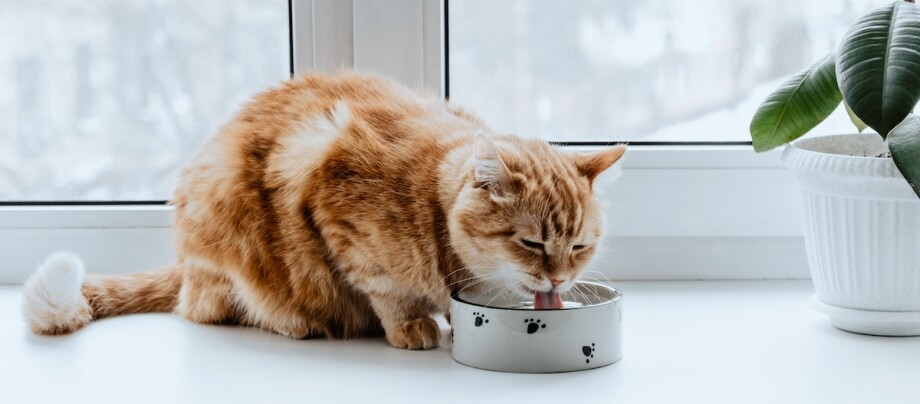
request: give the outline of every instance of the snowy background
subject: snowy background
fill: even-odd
[[[498,130],[553,140],[576,141],[750,141],[748,126],[755,109],[786,77],[801,70],[833,50],[849,25],[866,10],[888,4],[889,0],[505,0],[461,0],[449,2],[450,99],[471,109]],[[819,134],[855,132],[842,107],[813,133]]]
[[[289,76],[288,23],[287,2],[283,0],[0,0],[0,201],[53,200],[168,200],[179,169],[197,149],[250,95]]]

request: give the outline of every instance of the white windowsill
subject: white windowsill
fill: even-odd
[[[39,337],[29,334],[19,318],[19,293],[16,287],[0,287],[0,394],[4,402],[148,402],[152,403],[355,402],[413,402],[466,403],[476,402],[717,403],[776,403],[913,402],[920,360],[920,338],[888,338],[857,335],[833,329],[826,317],[810,309],[811,283],[806,281],[707,281],[703,282],[618,282],[624,293],[624,360],[611,366],[595,370],[563,374],[537,375],[507,374],[471,369],[451,361],[447,336],[442,347],[432,352],[408,352],[390,348],[380,339],[345,341],[308,340],[296,341],[252,329],[194,325],[172,315],[136,315],[103,320],[67,337]]]

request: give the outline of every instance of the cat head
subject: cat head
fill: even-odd
[[[626,150],[625,146],[616,146],[590,155],[565,152],[542,141],[506,136],[488,137],[478,133],[473,142],[473,150],[465,167],[466,179],[455,205],[450,214],[449,226],[453,248],[483,289],[510,291],[525,297],[532,297],[535,291],[564,293],[572,287],[584,268],[596,254],[602,234],[603,216],[592,185],[599,175],[622,157]]]

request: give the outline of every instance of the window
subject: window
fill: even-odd
[[[476,111],[497,130],[558,141],[749,142],[748,121],[759,104],[783,80],[834,49],[847,26],[863,12],[889,0],[810,1],[794,0],[664,0],[660,1],[554,0],[466,0],[449,2],[449,98]],[[823,134],[854,132],[842,107],[813,133]]]
[[[484,118],[495,129],[568,142],[632,141],[620,180],[600,191],[608,195],[606,253],[594,268],[614,279],[767,279],[808,277],[794,176],[779,165],[780,150],[757,155],[747,143],[750,113],[775,84],[833,47],[845,28],[862,10],[884,1],[802,2],[790,0],[611,1],[593,0],[298,0],[284,1],[237,0],[183,3],[174,0],[109,2],[69,0],[18,4],[0,1],[0,36],[22,38],[21,42],[0,41],[0,205],[5,201],[88,201],[163,200],[169,197],[177,171],[200,144],[253,93],[287,77],[290,55],[297,72],[330,71],[343,67],[376,72],[437,95],[445,95]],[[0,282],[21,282],[48,252],[65,249],[80,254],[93,271],[115,273],[158,267],[174,260],[170,207],[160,205],[0,206],[0,243],[8,254],[7,270],[0,270]],[[853,131],[844,114],[831,118],[818,132]],[[716,81],[714,72],[724,74],[726,66],[740,66],[738,80]],[[660,141],[705,143],[701,145],[660,145]],[[656,59],[683,61],[673,66]],[[567,149],[597,149],[583,145]]]
[[[180,169],[202,143],[252,94],[289,76],[288,3],[282,0],[142,1],[63,0],[59,1],[0,1],[0,100],[0,201],[89,201],[166,200],[170,196]]]

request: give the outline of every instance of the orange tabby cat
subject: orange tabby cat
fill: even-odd
[[[543,142],[494,133],[472,115],[378,77],[345,73],[334,76],[311,75],[294,79],[257,96],[207,143],[184,171],[174,196],[177,262],[157,271],[127,275],[84,274],[80,260],[66,253],[50,257],[23,287],[23,316],[36,334],[60,334],[75,331],[94,319],[129,313],[175,312],[194,322],[250,325],[295,338],[315,336],[354,337],[384,333],[391,346],[426,350],[438,346],[440,331],[432,316],[448,310],[450,292],[468,286],[501,287],[525,296],[553,297],[569,289],[596,250],[603,220],[591,186],[596,177],[625,154],[623,146],[588,155],[566,153]]]

